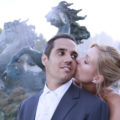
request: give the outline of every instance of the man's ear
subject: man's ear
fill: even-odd
[[[48,62],[48,57],[44,54],[42,56],[42,63],[45,67],[46,65],[47,60]]]
[[[92,82],[97,84],[98,83],[102,83],[104,80],[104,76],[99,74],[100,75],[97,75],[94,77]]]

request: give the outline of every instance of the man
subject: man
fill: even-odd
[[[21,103],[18,114],[17,119],[18,120],[108,120],[108,109],[106,104],[101,100],[97,97],[79,88],[72,83],[71,78],[74,76],[76,68],[77,47],[77,46],[73,37],[67,34],[59,34],[54,37],[48,41],[44,54],[42,56],[42,62],[45,67],[46,73],[46,83],[44,88],[43,91],[29,98]]]

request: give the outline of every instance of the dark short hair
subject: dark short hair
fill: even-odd
[[[62,34],[58,34],[51,38],[47,43],[44,50],[44,55],[45,53],[48,58],[49,58],[51,52],[54,46],[54,41],[60,38],[66,38],[71,40],[75,42],[76,44],[76,41],[74,37],[70,34],[66,34],[64,33]]]

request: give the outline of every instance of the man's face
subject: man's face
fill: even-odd
[[[71,40],[64,38],[60,38],[55,41],[54,42],[54,46],[50,54],[49,58],[49,60],[45,54],[44,56],[43,63],[45,66],[46,70],[46,74],[47,80],[53,81],[53,80],[59,84],[59,85],[64,83],[68,81],[72,78],[75,73],[76,69],[76,65],[77,49],[77,45]]]

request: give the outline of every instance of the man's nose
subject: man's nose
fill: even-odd
[[[73,59],[71,56],[66,56],[64,60],[66,63],[72,63]]]

